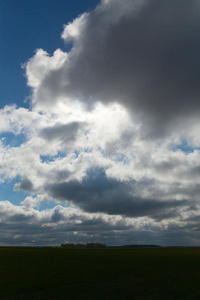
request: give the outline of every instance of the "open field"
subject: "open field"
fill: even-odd
[[[72,249],[50,248],[0,248],[0,299],[200,299],[200,248],[167,248],[123,249]]]

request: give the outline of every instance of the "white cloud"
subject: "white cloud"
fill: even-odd
[[[62,50],[58,49],[54,52],[52,57],[50,57],[48,53],[42,49],[37,49],[35,54],[27,63],[23,65],[23,68],[25,68],[28,81],[27,83],[30,87],[35,88],[37,88],[45,78],[48,74],[50,72],[54,70],[56,70],[63,66],[63,64],[67,59],[67,53],[63,52]]]
[[[85,27],[86,26],[88,14],[86,13],[84,13],[81,15],[72,22],[68,23],[68,25],[65,25],[64,28],[63,32],[61,36],[64,40],[66,43],[71,42],[73,42],[77,40],[81,37],[81,34]]]

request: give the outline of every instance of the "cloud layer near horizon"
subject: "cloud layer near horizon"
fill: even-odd
[[[21,177],[14,188],[31,194],[18,206],[5,201],[0,203],[3,209],[1,223],[4,229],[3,243],[25,243],[48,244],[48,240],[55,244],[67,235],[70,242],[79,239],[84,242],[99,240],[108,243],[137,243],[185,244],[199,244],[198,232],[200,187],[199,182],[200,171],[199,108],[199,68],[200,38],[199,34],[200,8],[198,1],[176,1],[152,0],[147,1],[117,0],[103,0],[94,11],[85,13],[64,27],[62,37],[66,43],[72,43],[72,48],[68,53],[58,49],[51,56],[42,49],[38,49],[35,54],[24,66],[28,84],[32,89],[30,109],[7,106],[0,111],[1,150],[0,155],[0,172],[2,181]],[[55,209],[40,211],[39,206],[46,201],[55,202]],[[22,237],[14,227],[23,229]],[[31,232],[27,237],[26,224]]]

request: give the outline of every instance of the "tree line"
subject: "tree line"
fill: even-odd
[[[62,246],[60,247],[67,248],[106,248],[107,246],[106,244],[98,243],[88,243],[84,244],[76,243],[78,244],[70,243],[65,243],[60,245]]]

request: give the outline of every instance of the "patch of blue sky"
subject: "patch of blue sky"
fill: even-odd
[[[91,147],[87,147],[83,149],[83,152],[87,153],[91,153],[93,150],[93,148]]]
[[[55,156],[47,155],[40,155],[40,159],[41,163],[46,163],[53,162],[55,160]]]
[[[19,182],[20,181],[20,177],[19,176],[12,180],[6,181],[5,182],[0,184],[1,193],[0,194],[0,201],[6,201],[6,200],[11,202],[12,204],[16,205],[20,205],[20,202],[24,200],[26,197],[30,195],[31,194],[21,191],[15,190],[14,188],[15,184]]]
[[[27,138],[25,134],[21,133],[16,135],[16,134],[9,132],[5,132],[0,134],[0,138],[3,143],[4,146],[13,147],[18,147],[27,141]]]
[[[188,141],[186,139],[182,138],[181,141],[182,142],[176,145],[171,145],[170,149],[175,152],[179,150],[187,154],[192,153],[197,149],[200,150],[200,148],[198,147],[194,147],[192,144],[188,143]]]
[[[121,162],[125,165],[129,163],[130,162],[130,158],[129,157],[128,158],[126,154],[118,153],[116,153],[114,159],[115,157],[115,161],[117,162]]]
[[[52,209],[57,206],[60,205],[63,207],[69,207],[68,203],[66,202],[61,202],[63,203],[58,202],[45,200],[45,201],[40,202],[39,207],[38,205],[38,210],[41,211],[46,210],[50,209],[48,210]]]
[[[81,150],[75,150],[74,153],[74,157],[75,159],[78,158],[81,152]]]
[[[77,158],[78,158],[81,153],[91,153],[93,150],[93,148],[89,147],[85,148],[78,149],[73,152],[75,160]]]
[[[55,155],[40,155],[40,159],[42,163],[47,163],[52,162],[58,159],[62,159],[62,158],[66,157],[67,153],[66,155],[66,152],[60,151]]]

